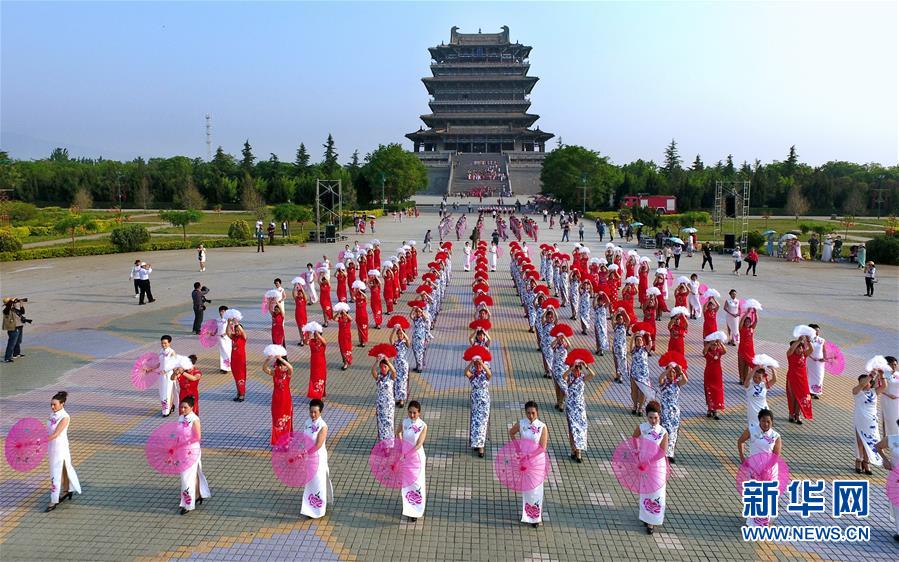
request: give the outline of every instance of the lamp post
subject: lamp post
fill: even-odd
[[[381,199],[382,203],[382,214],[385,210],[386,201],[385,196],[385,185],[386,177],[384,172],[379,172],[381,181],[381,187],[382,195]]]
[[[583,194],[582,217],[586,214],[586,201],[587,185],[587,181],[588,177],[586,173],[581,174],[581,179]]]

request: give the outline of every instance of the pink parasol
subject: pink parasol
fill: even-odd
[[[24,418],[17,421],[12,427],[7,435],[5,443],[5,456],[10,467],[19,472],[28,472],[39,466],[47,452],[48,440],[48,433],[44,424],[36,418]]]
[[[667,271],[667,275],[666,277],[667,281],[667,285],[669,288],[673,286],[674,282],[674,277],[673,273],[670,269]]]
[[[200,443],[194,436],[191,427],[181,422],[168,422],[159,427],[149,436],[145,449],[146,458],[151,467],[161,474],[178,474],[192,467],[200,457]]]
[[[701,305],[702,303],[703,307],[708,300],[704,295],[706,291],[707,291],[709,287],[705,283],[701,283],[699,287],[699,294]]]
[[[512,491],[521,492],[532,490],[543,483],[551,470],[550,460],[546,450],[536,442],[528,439],[516,439],[509,442],[500,449],[494,462],[494,473],[501,484]]]
[[[199,336],[201,345],[205,348],[209,348],[213,347],[218,343],[219,335],[217,331],[218,323],[216,319],[209,319],[202,324]]]
[[[887,475],[886,490],[886,494],[893,506],[899,507],[899,466],[895,466]]]
[[[315,475],[318,468],[319,458],[317,453],[314,449],[315,441],[306,432],[294,432],[288,435],[283,436],[272,452],[271,465],[276,476],[283,484],[293,487],[301,487],[306,485]]]
[[[630,437],[623,442],[613,451],[612,465],[613,472],[621,485],[634,493],[647,494],[655,492],[664,486],[669,476],[670,467],[662,449],[655,443],[647,439]]]
[[[160,364],[158,355],[153,352],[147,352],[140,356],[133,365],[131,373],[131,379],[133,386],[139,390],[145,390],[156,383],[158,375],[160,374]]]
[[[743,494],[743,483],[750,480],[761,481],[778,481],[778,488],[782,494],[785,491],[790,480],[790,475],[788,466],[782,458],[774,453],[760,452],[746,458],[737,473],[736,484],[738,493]]]
[[[421,468],[419,456],[414,446],[400,439],[388,438],[378,442],[372,449],[369,459],[369,465],[373,476],[384,486],[390,488],[402,488],[411,484],[418,478]]]
[[[844,372],[845,366],[845,358],[840,348],[835,344],[829,341],[825,342],[824,351],[827,358],[825,365],[825,370],[834,375],[840,375]]]

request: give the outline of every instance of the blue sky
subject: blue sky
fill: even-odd
[[[532,46],[531,73],[541,78],[531,97],[541,128],[561,136],[566,144],[583,144],[623,163],[639,158],[660,161],[665,145],[674,137],[687,163],[698,153],[710,164],[732,153],[736,161],[784,159],[789,146],[796,143],[802,160],[816,165],[832,159],[897,164],[897,11],[896,2],[710,2],[478,3],[372,2],[286,3],[172,2],[48,3],[4,1],[0,6],[0,81],[0,147],[18,158],[41,158],[54,146],[68,146],[71,154],[123,158],[176,155],[205,156],[204,113],[213,115],[213,143],[236,155],[247,137],[259,158],[272,152],[289,161],[302,140],[318,159],[325,136],[333,132],[342,162],[357,148],[362,155],[384,142],[407,142],[403,135],[420,127],[418,115],[429,112],[421,78],[429,73],[428,47],[447,40],[453,24],[465,32],[493,32],[508,24],[513,39]]]

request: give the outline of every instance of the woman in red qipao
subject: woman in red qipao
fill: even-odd
[[[346,370],[352,363],[352,320],[349,314],[349,306],[345,303],[338,303],[334,305],[335,317],[338,324],[338,342],[341,355],[343,361],[342,370]]]
[[[271,309],[271,317],[272,321],[271,328],[271,335],[272,343],[281,346],[285,345],[284,319],[284,315],[282,314],[280,306],[275,302]]]
[[[638,290],[636,284],[626,282],[621,292],[621,297],[620,304],[622,304],[627,312],[630,318],[634,319],[638,318],[635,312],[635,304],[634,300]]]
[[[236,386],[236,396],[232,401],[239,402],[243,402],[245,398],[246,375],[247,371],[246,366],[246,334],[240,323],[241,317],[240,312],[235,309],[230,309],[225,312],[225,317],[228,321],[226,332],[232,343],[231,362],[231,370]]]
[[[647,336],[649,340],[646,346],[648,350],[647,352],[650,356],[652,351],[655,351],[655,346],[657,329],[656,322],[658,318],[658,306],[656,301],[657,297],[654,290],[647,293],[647,297],[643,304],[643,320],[647,325]]]
[[[718,303],[714,295],[718,292],[710,294],[707,290],[708,299],[703,307],[703,336],[704,338],[717,331],[718,331],[717,322],[717,316],[719,309]]]
[[[304,346],[306,338],[302,331],[302,327],[308,322],[307,309],[307,297],[304,289],[305,285],[305,280],[300,277],[296,277],[293,281],[293,296],[295,303],[295,320],[300,337],[299,346]]]
[[[649,260],[641,258],[637,276],[638,276],[638,287],[639,303],[644,303],[647,297],[647,291],[649,287]]]
[[[347,278],[346,268],[343,264],[339,263],[336,266],[336,271],[335,275],[336,279],[336,294],[338,302],[347,302],[347,286],[346,282]]]
[[[415,241],[410,241],[411,250],[410,251],[410,260],[412,272],[413,281],[418,275],[418,271],[417,252],[416,245]]]
[[[378,270],[374,269],[369,272],[370,301],[375,329],[380,329],[383,319],[381,296],[381,291],[380,274]]]
[[[381,254],[380,243],[378,240],[374,240],[372,253],[373,263],[370,265],[372,269],[381,269]]]
[[[286,358],[286,351],[283,346],[273,345],[266,347],[265,353],[267,357],[261,369],[273,379],[273,388],[271,404],[271,414],[272,424],[270,445],[275,446],[281,446],[282,439],[287,440],[293,429],[292,421],[293,415],[292,399],[290,389],[290,383],[293,372],[293,368]]]
[[[399,279],[400,287],[401,291],[405,291],[407,287],[408,275],[408,263],[405,255],[400,255],[399,260],[399,268],[400,272]]]
[[[754,342],[754,334],[758,321],[758,317],[755,309],[750,308],[741,321],[739,330],[740,334],[740,340],[738,344],[738,370],[741,384],[745,384],[746,379],[751,376],[749,371],[755,357]]]
[[[684,281],[680,282],[676,288],[674,296],[675,300],[675,307],[687,307],[688,298],[690,293],[689,284],[689,280]]]
[[[399,265],[398,261],[394,261],[391,268],[393,272],[394,296],[394,305],[398,302],[401,295],[402,291],[399,279],[400,275]]]
[[[706,362],[704,372],[704,387],[707,406],[707,417],[711,417],[716,420],[720,419],[717,411],[724,409],[724,398],[723,375],[721,362],[722,358],[727,352],[723,344],[727,340],[727,336],[722,332],[715,331],[705,337],[704,342],[703,354]]]
[[[393,312],[396,299],[394,284],[394,275],[391,266],[391,262],[387,261],[384,263],[383,284],[384,301],[386,308],[386,312],[389,314]]]
[[[364,347],[368,340],[368,325],[367,298],[365,292],[366,287],[364,282],[357,280],[354,285],[354,295],[356,303],[355,308],[355,317],[358,337],[359,339],[359,347]]]
[[[800,425],[804,424],[801,417],[809,420],[813,420],[811,397],[807,371],[806,360],[813,350],[808,336],[803,335],[791,342],[787,353],[788,367],[786,386],[786,390],[789,412],[789,421]]]
[[[665,299],[667,278],[666,280],[667,271],[660,273],[658,269],[652,286],[656,288],[660,291],[660,296],[657,296],[657,303],[660,314],[663,312],[670,312]]]
[[[319,298],[321,307],[323,314],[323,326],[327,328],[329,321],[333,319],[333,314],[330,291],[330,280],[327,271],[321,271],[319,278],[320,291]]]
[[[307,394],[307,398],[312,399],[322,399],[326,397],[327,364],[325,355],[327,342],[322,336],[322,327],[315,322],[311,322],[303,329],[309,333],[310,361],[310,379]]]
[[[357,280],[357,266],[355,260],[349,260],[346,266],[346,272],[347,276],[346,280],[348,291],[348,298],[350,303],[354,302],[353,297],[353,292],[352,287],[353,283]]]
[[[686,307],[675,307],[672,311],[672,316],[668,323],[669,337],[668,347],[667,352],[676,352],[685,356],[685,339],[688,329],[688,323],[686,319],[687,311]]]
[[[186,369],[187,365],[174,370],[171,378],[177,382],[179,386],[179,392],[178,397],[179,403],[183,402],[187,396],[191,396],[194,402],[192,410],[195,414],[199,415],[199,399],[198,384],[203,373],[198,369],[195,366],[198,359],[196,355],[187,356],[191,365]]]

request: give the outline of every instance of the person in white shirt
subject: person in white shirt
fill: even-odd
[[[700,284],[698,280],[698,275],[694,273],[690,277],[688,303],[690,311],[690,319],[696,319],[702,317],[702,305],[699,296],[699,292]]]
[[[316,273],[312,263],[307,263],[307,270],[303,273],[306,283],[307,291],[312,303],[318,303],[318,291],[316,287]]]
[[[135,260],[135,261],[131,271],[129,275],[129,279],[133,280],[134,292],[134,299],[139,297],[141,282],[141,260]]]
[[[156,300],[153,297],[149,278],[152,271],[150,264],[142,262],[139,274],[140,286],[139,305],[143,305],[146,297],[148,303],[152,303]]]
[[[743,256],[739,246],[737,246],[732,253],[732,257],[734,261],[734,266],[735,268],[733,274],[738,276],[742,263]]]
[[[173,371],[178,365],[178,355],[171,346],[172,338],[170,335],[163,335],[160,340],[161,344],[161,349],[159,355],[160,372],[159,385],[159,394],[163,418],[169,416],[176,407],[174,399],[175,393],[175,384],[172,378]]]
[[[204,272],[206,268],[206,257],[207,255],[205,247],[203,244],[200,244],[197,249],[198,253],[199,269],[200,272]]]
[[[229,307],[223,305],[218,308],[220,317],[217,320],[217,326],[216,333],[219,337],[218,345],[220,356],[220,373],[226,373],[231,370],[231,362],[232,342],[227,333],[228,320],[223,317]]]
[[[465,256],[464,271],[470,271],[471,261],[471,254],[472,252],[471,247],[471,243],[467,240],[464,245],[463,251]]]
[[[285,313],[285,305],[286,291],[282,286],[282,282],[280,278],[275,278],[273,282],[274,290],[278,292],[279,295],[277,300],[277,304],[281,310],[281,314],[284,315]]]
[[[490,251],[489,250],[490,256],[490,261],[491,267],[490,271],[495,272],[497,265],[497,259],[498,249],[496,244],[491,244]]]

